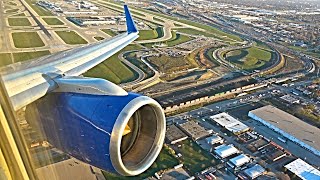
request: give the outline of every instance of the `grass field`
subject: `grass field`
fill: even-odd
[[[267,50],[271,51],[272,49],[265,43],[258,41],[255,42],[256,46],[257,47]]]
[[[76,44],[87,44],[87,41],[85,40],[75,32],[73,31],[55,31],[60,38],[67,44],[73,45]]]
[[[144,63],[140,60],[141,59],[136,57],[136,53],[135,52],[132,52],[124,54],[124,57],[133,64],[141,69],[147,76],[147,78],[148,78],[154,75],[154,72]]]
[[[206,151],[204,150],[198,145],[191,140],[185,140],[185,142],[184,140],[181,148],[180,148],[182,156],[182,160],[185,167],[193,174],[202,170],[210,166],[212,166],[216,164],[216,161],[213,156]]]
[[[116,84],[119,84],[124,82],[128,82],[133,80],[136,78],[136,74],[129,68],[121,62],[118,58],[118,56],[120,52],[119,52],[109,58],[102,63],[86,72],[84,76],[90,77],[94,77],[106,79]],[[134,45],[130,45],[126,47],[121,51],[136,50],[142,49],[138,46]]]
[[[41,51],[29,52],[13,53],[14,61],[17,62],[24,61],[36,58],[47,55],[51,54],[50,53],[50,51],[46,50],[45,51]]]
[[[14,44],[16,48],[26,48],[37,47],[41,47],[45,45],[37,33],[38,32],[15,32],[17,33],[12,33],[12,36]]]
[[[136,40],[144,40],[155,39],[159,36],[158,35],[156,30],[140,30],[139,33],[139,38]]]
[[[95,37],[94,38],[99,41],[100,41],[105,39],[102,37],[97,37],[99,36]]]
[[[171,39],[167,40],[168,41],[163,41],[162,43],[169,47],[171,47],[191,40],[194,39],[188,36],[177,33],[175,31],[171,31],[172,35]],[[144,44],[141,44],[144,46],[150,48],[154,45],[160,43],[148,43]]]
[[[36,4],[37,0],[25,0],[25,2],[29,4],[36,13],[40,16],[53,16],[53,14],[49,11],[37,5]]]
[[[177,29],[178,32],[189,34],[194,35],[202,35],[208,37],[216,37],[215,35],[206,31],[200,31],[189,28],[180,28],[182,29]]]
[[[114,31],[110,29],[102,29],[100,30],[107,34],[111,36],[112,37],[117,35],[118,34]]]
[[[172,38],[170,40],[166,41],[167,46],[171,47],[191,40],[193,39],[188,36],[184,36],[186,35],[179,34],[173,31],[172,32]]]
[[[227,60],[235,64],[239,67],[243,69],[250,70],[256,69],[261,67],[265,65],[265,63],[270,61],[272,56],[272,52],[268,51],[264,49],[261,49],[257,47],[251,47],[247,49],[245,49],[232,51],[227,53],[226,56],[226,60]]]
[[[173,168],[174,166],[179,164],[178,160],[170,154],[168,149],[165,147],[163,147],[158,157],[151,167],[146,171],[138,176],[130,177],[119,176],[108,172],[103,172],[103,174],[107,180],[141,180],[154,175],[157,172],[161,170],[170,169],[168,168]]]
[[[26,18],[8,18],[8,22],[10,26],[31,26],[31,25],[30,21]]]
[[[164,55],[160,55],[159,57],[151,57],[147,59],[151,62],[150,63],[152,64],[160,71],[165,73],[169,73],[175,71],[181,70],[183,69],[187,69],[194,66],[183,56],[179,57],[172,57]]]
[[[157,28],[150,30],[140,30],[139,33],[139,38],[136,40],[146,40],[160,38],[163,36],[163,31],[162,27],[157,27]]]
[[[7,65],[12,63],[11,54],[9,53],[0,53],[0,67],[3,66]]]
[[[202,24],[197,22],[195,22],[188,20],[175,17],[170,16],[155,12],[139,8],[135,8],[131,7],[132,10],[137,10],[151,14],[169,19],[187,24],[197,27],[201,28],[211,33],[213,33],[220,37],[220,38],[225,40],[225,38],[226,37],[236,41],[242,41],[242,39],[238,36],[234,34],[227,33],[222,31],[217,28],[207,25]],[[117,6],[108,4],[107,5],[120,10],[121,8]],[[222,36],[226,36],[224,37]]]
[[[205,57],[215,64],[216,66],[220,66],[220,64],[215,58],[214,60],[213,53],[214,51],[220,47],[214,47],[209,49],[208,49],[205,54]]]
[[[64,23],[59,20],[60,19],[54,18],[43,18],[44,21],[49,25],[64,25]]]

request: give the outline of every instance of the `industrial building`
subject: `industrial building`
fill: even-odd
[[[230,159],[227,163],[232,169],[236,169],[235,168],[243,166],[245,164],[250,162],[250,158],[247,156],[243,154],[241,154],[235,157]]]
[[[214,153],[221,159],[223,159],[235,154],[239,153],[239,150],[232,145],[233,144],[228,145],[224,145],[226,144],[219,146],[215,148]]]
[[[311,125],[301,120],[296,117],[277,108],[269,105],[250,111],[248,114],[249,117],[260,122],[269,128],[278,133],[282,136],[295,143],[318,156],[320,156],[320,135],[319,137],[320,131],[318,128]]]
[[[277,149],[278,150],[276,150],[273,152],[267,155],[267,158],[271,161],[273,162],[278,160],[286,156],[286,153],[282,151]]]
[[[211,116],[210,117],[210,118],[221,126],[225,128],[229,131],[235,134],[236,135],[240,134],[249,130],[250,128],[246,125],[241,122],[228,114],[224,112],[222,113]]]
[[[174,125],[171,125],[167,127],[166,133],[166,137],[167,139],[170,144],[174,144],[178,142],[182,141],[188,138],[188,136],[182,132],[179,128]]]
[[[198,140],[198,139],[206,137],[210,135],[210,133],[209,132],[205,130],[206,129],[195,122],[193,121],[187,121],[187,122],[180,124],[179,125],[179,126],[182,130],[183,131],[194,140]]]
[[[250,179],[254,179],[264,174],[266,171],[263,167],[258,164],[255,164],[255,165],[245,170],[244,169],[244,174],[250,178]]]
[[[320,178],[320,171],[315,168],[301,159],[296,159],[296,160],[284,166],[284,167],[292,173],[294,174],[303,180],[319,180]]]
[[[251,143],[246,147],[253,152],[258,151],[264,148],[270,144],[271,143],[263,138],[261,138]]]
[[[210,145],[214,145],[220,143],[221,145],[224,141],[220,136],[216,135],[213,135],[207,138],[206,139],[207,143]]]
[[[74,23],[79,26],[85,26],[102,25],[109,25],[124,24],[125,22],[124,16],[123,18],[122,16],[116,17],[100,17],[92,16],[89,16],[85,17],[67,17],[68,20]]]

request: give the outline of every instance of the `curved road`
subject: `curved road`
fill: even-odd
[[[119,59],[128,66],[136,72],[138,73],[138,78],[133,81],[125,83],[122,83],[121,86],[131,86],[136,84],[141,81],[145,78],[145,73],[139,68],[130,62],[126,59],[124,58],[124,54],[129,52],[133,52],[131,51],[127,51],[120,53],[118,56]]]

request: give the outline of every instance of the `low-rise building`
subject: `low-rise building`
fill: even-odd
[[[258,164],[255,164],[255,165],[245,170],[244,169],[244,174],[250,179],[254,179],[264,174],[266,171],[263,167]]]
[[[297,144],[307,150],[320,157],[320,135],[319,137],[320,132],[319,128],[316,127],[309,124],[290,114],[270,105],[249,111],[248,116],[255,120],[260,122],[283,137]]]
[[[272,153],[267,155],[267,158],[271,161],[273,162],[278,160],[286,156],[286,153],[280,150],[277,150],[273,152]]]
[[[243,154],[241,154],[235,157],[230,159],[227,163],[232,169],[236,169],[235,168],[243,166],[245,164],[250,162],[250,158],[247,156]]]
[[[166,134],[166,138],[170,144],[174,144],[178,142],[182,141],[188,138],[188,136],[184,133],[177,127],[175,125],[171,125],[167,127]]]
[[[207,138],[206,139],[207,143],[210,145],[214,145],[219,143],[222,144],[224,140],[219,136],[217,135],[213,135]]]
[[[312,166],[301,159],[296,159],[296,160],[284,166],[284,167],[292,173],[294,174],[303,180],[313,180],[320,179],[320,171]]]
[[[249,127],[241,122],[235,118],[224,112],[224,113],[217,114],[212,116],[210,116],[210,118],[221,126],[225,128],[229,131],[237,135],[247,131],[250,129]]]
[[[196,140],[209,136],[210,134],[209,132],[205,130],[205,128],[201,126],[194,121],[187,121],[187,122],[180,124],[179,125],[179,126],[181,129],[183,131],[194,140]]]
[[[235,154],[239,153],[239,150],[232,145],[233,144],[228,145],[224,145],[226,144],[219,146],[215,148],[214,153],[221,159],[223,159]]]

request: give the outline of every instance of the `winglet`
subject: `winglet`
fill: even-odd
[[[127,31],[129,34],[132,33],[138,32],[138,30],[131,15],[131,14],[127,5],[124,5],[125,16],[126,18]]]

